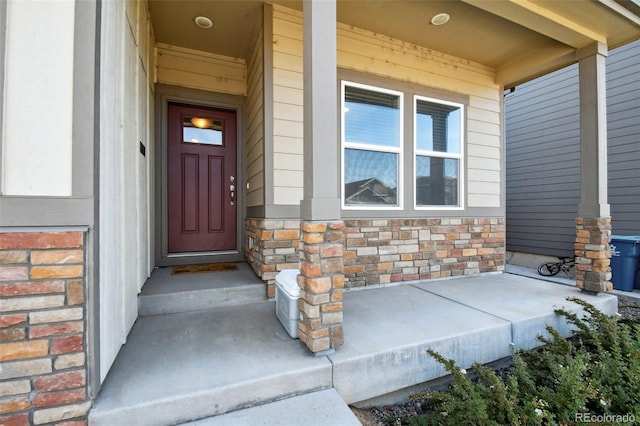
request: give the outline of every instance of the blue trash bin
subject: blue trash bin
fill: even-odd
[[[625,291],[633,291],[636,279],[636,273],[640,259],[640,236],[624,236],[612,235],[611,240],[611,263],[612,281],[614,289]]]

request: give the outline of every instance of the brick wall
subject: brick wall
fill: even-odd
[[[403,281],[439,278],[489,272],[504,271],[505,239],[505,218],[490,218],[478,217],[473,218],[387,219],[371,219],[345,220],[345,245],[343,255],[344,263],[345,287],[354,287]],[[300,244],[299,221],[283,220],[249,219],[246,224],[245,255],[256,273],[268,283],[270,297],[273,297],[273,284],[278,271],[285,269],[298,268]],[[251,237],[252,241],[251,249],[248,242]]]
[[[52,424],[69,426],[86,425],[86,416],[91,404],[88,397],[86,360],[85,259],[84,232],[19,232],[0,234],[0,424],[6,426]]]

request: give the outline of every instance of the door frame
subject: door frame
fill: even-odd
[[[154,179],[155,208],[151,213],[155,231],[151,237],[154,249],[156,266],[169,266],[201,263],[236,262],[244,260],[243,245],[245,198],[245,157],[244,108],[246,99],[242,96],[217,93],[169,85],[157,84],[155,88],[155,110]],[[237,205],[237,215],[236,250],[214,252],[168,254],[168,191],[167,187],[168,177],[168,106],[169,102],[202,107],[222,109],[234,111],[236,115],[237,185],[236,199]]]

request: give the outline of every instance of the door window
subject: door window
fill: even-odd
[[[198,116],[186,115],[183,118],[183,143],[188,143],[212,145],[223,146],[223,121],[211,118]]]

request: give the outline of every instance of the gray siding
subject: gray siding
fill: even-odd
[[[519,86],[514,94],[507,96],[505,103],[506,148],[507,250],[561,256],[572,255],[580,184],[579,157],[579,109],[578,68],[573,65]],[[613,234],[640,235],[640,40],[612,51],[607,61],[609,195],[611,205]]]
[[[608,157],[609,201],[611,205],[613,234],[626,235],[640,235],[640,40],[614,50],[607,62],[608,136]]]

